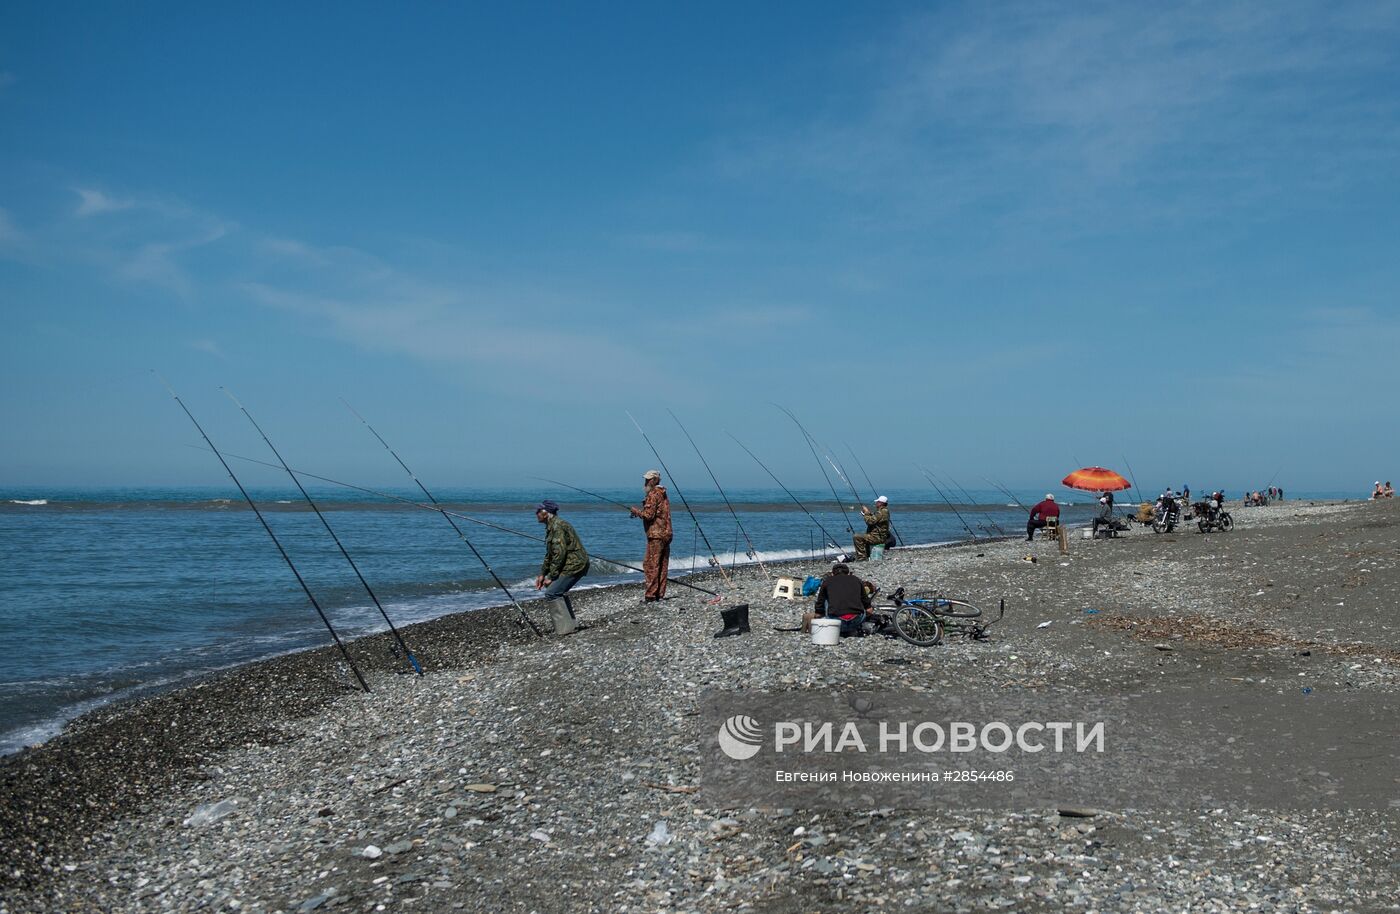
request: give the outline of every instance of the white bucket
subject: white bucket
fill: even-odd
[[[814,645],[829,646],[839,644],[841,620],[820,618],[811,621],[811,640]]]
[[[1082,537],[1084,539],[1092,539],[1094,534],[1092,528],[1086,528],[1083,530]]]

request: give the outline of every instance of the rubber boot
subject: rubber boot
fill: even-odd
[[[566,635],[574,632],[577,627],[576,619],[570,614],[568,608],[561,599],[550,603],[548,609],[554,629],[556,635]]]
[[[750,631],[748,621],[748,604],[740,604],[734,607],[722,609],[721,613],[724,627],[721,631],[716,633],[713,637],[717,638],[744,634]]]

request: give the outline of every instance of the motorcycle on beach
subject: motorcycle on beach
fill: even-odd
[[[1200,532],[1204,534],[1215,530],[1228,531],[1233,529],[1233,519],[1220,500],[1212,497],[1197,508],[1197,525]]]
[[[1180,507],[1176,499],[1159,498],[1154,508],[1154,515],[1152,523],[1152,528],[1155,533],[1172,533],[1180,520]]]

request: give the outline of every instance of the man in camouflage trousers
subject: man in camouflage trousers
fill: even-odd
[[[886,544],[890,534],[890,516],[887,497],[880,496],[876,499],[874,510],[861,506],[862,514],[867,526],[867,532],[853,536],[853,542],[857,561],[868,560],[872,546]]]
[[[671,514],[667,491],[660,483],[660,471],[652,469],[644,474],[644,502],[640,508],[630,508],[631,515],[642,520],[646,537],[646,549],[643,567],[646,579],[645,602],[655,602],[664,598],[667,586],[670,545],[673,537]]]
[[[545,500],[535,507],[537,521],[546,526],[546,552],[540,573],[535,582],[537,588],[545,591],[544,598],[551,603],[550,613],[557,633],[566,634],[574,630],[575,615],[567,593],[589,570],[589,557],[577,533],[570,523],[558,517],[559,505],[551,500]],[[553,607],[553,601],[562,599],[566,613],[557,613]]]

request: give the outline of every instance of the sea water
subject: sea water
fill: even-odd
[[[0,492],[0,639],[9,655],[0,672],[0,752],[43,741],[77,713],[119,697],[186,682],[215,670],[329,642],[327,633],[266,533],[233,487],[213,489],[32,490]],[[312,494],[397,625],[503,603],[505,598],[441,515],[398,502],[314,488]],[[644,544],[639,523],[619,507],[559,489],[473,489],[434,492],[447,508],[537,537],[543,533],[531,509],[544,496],[559,501],[596,560],[585,586],[639,580],[639,575],[596,559],[603,555],[640,566]],[[259,489],[252,494],[342,637],[380,631],[387,627],[316,517],[294,489]],[[853,499],[838,505],[827,491],[794,490],[815,521],[779,489],[728,492],[745,530],[766,561],[830,553],[827,542],[850,552],[847,522],[864,532]],[[958,500],[962,518],[921,490],[890,490],[894,524],[906,544],[944,543],[969,538],[964,521],[982,537],[1001,528],[1013,535],[1023,534],[1025,515],[1004,493],[974,490]],[[459,520],[466,534],[521,601],[533,597],[543,544]],[[720,497],[714,492],[687,494],[714,551],[724,563],[748,561],[746,543]],[[710,551],[673,490],[672,576],[706,568]],[[640,488],[594,490],[622,502],[641,503]],[[1091,497],[1067,509],[1070,521],[1089,518]],[[1044,492],[1016,492],[1016,499],[1029,505]],[[394,489],[391,494],[419,501],[417,490]]]

